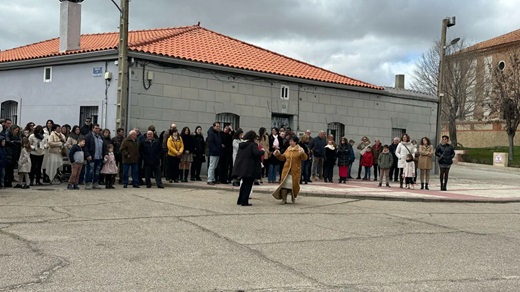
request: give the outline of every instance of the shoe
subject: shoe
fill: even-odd
[[[312,183],[313,181],[312,180],[308,180],[307,182]]]
[[[207,182],[208,185],[215,185],[215,182]]]
[[[256,181],[255,183],[254,181],[254,185],[258,185],[256,186],[260,185],[260,183]]]
[[[382,187],[382,184],[380,183],[379,182],[378,187]]]
[[[249,203],[247,204],[241,204],[241,206],[251,206],[253,205]]]
[[[240,183],[238,182],[233,182],[233,184],[231,185],[236,186],[240,186]],[[256,181],[255,184],[257,183]]]
[[[16,188],[22,188],[22,185],[21,184],[17,184],[13,187]]]
[[[78,185],[73,185],[73,189],[75,190],[79,190],[80,189]]]
[[[22,186],[21,189],[29,189],[30,187],[30,186],[26,184]]]
[[[373,181],[377,181],[377,177],[376,179],[375,177]]]
[[[129,185],[125,184],[124,183],[123,188],[127,188],[127,186]]]
[[[92,188],[92,183],[86,183],[85,189],[87,190],[91,190]]]
[[[67,187],[68,190],[73,190],[74,189],[72,184],[68,184]]]
[[[34,186],[34,183],[32,182],[30,182],[29,186]]]
[[[157,188],[164,189],[164,186],[160,185],[158,185]]]
[[[390,186],[387,182],[386,187],[390,187]]]
[[[359,180],[362,178],[360,177],[355,178]]]
[[[112,185],[111,185],[107,188],[110,189],[114,189],[116,188]]]
[[[215,181],[214,184],[221,184],[221,182],[219,181]]]
[[[84,185],[84,182],[79,182],[78,185]],[[37,182],[37,184],[38,184],[38,183]]]
[[[425,186],[424,190],[425,188],[425,190],[429,190],[428,183],[426,183]]]
[[[424,189],[424,183],[421,183],[421,189],[420,187],[421,190]]]
[[[147,185],[146,188],[151,188],[151,185]]]
[[[170,183],[172,183],[174,181],[170,179],[169,182]]]
[[[192,177],[191,179],[190,177],[190,181],[195,181],[196,179]]]
[[[304,184],[308,184],[307,180],[306,182],[305,180]]]
[[[198,178],[197,176],[196,181],[202,181],[202,180],[199,176]]]
[[[37,186],[41,186],[44,184],[39,181],[37,181],[36,184]]]
[[[295,203],[295,199],[294,196],[291,195],[291,200],[293,204]]]
[[[175,179],[173,180],[175,183],[179,183],[179,179]]]
[[[282,199],[281,205],[282,204],[286,204],[287,203],[286,199]]]
[[[101,189],[101,186],[100,188],[98,183],[94,183],[92,187],[92,189]]]
[[[140,188],[140,186],[138,185],[133,185],[133,188]]]

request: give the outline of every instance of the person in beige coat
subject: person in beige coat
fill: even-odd
[[[421,189],[429,190],[430,171],[431,171],[433,164],[432,158],[434,150],[428,137],[423,137],[421,140],[421,144],[419,145],[418,152],[419,153],[418,166],[420,173]]]
[[[286,204],[287,200],[287,195],[291,193],[292,202],[294,203],[300,190],[300,184],[302,161],[309,159],[303,148],[298,145],[299,137],[293,136],[289,141],[289,146],[282,155],[279,150],[274,151],[273,154],[278,160],[285,161],[282,173],[282,178],[281,183],[272,195],[275,199],[282,200],[282,204]]]

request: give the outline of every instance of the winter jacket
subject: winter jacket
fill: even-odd
[[[5,168],[5,167],[7,164],[7,154],[5,146],[2,146],[2,141],[6,139],[2,136],[0,136],[0,168]]]
[[[335,165],[336,159],[336,148],[332,145],[327,145],[323,148],[325,148],[325,156],[324,164],[327,165]]]
[[[180,135],[182,139],[184,147],[184,152],[189,150],[189,154],[193,154],[194,150],[194,140],[192,135],[191,134],[189,135],[184,134]]]
[[[393,163],[393,156],[390,152],[384,153],[386,152],[383,152],[379,154],[378,161],[378,165],[380,169],[389,169],[392,167]]]
[[[264,150],[259,150],[258,145],[253,141],[247,141],[240,143],[235,162],[233,168],[232,177],[249,178],[255,178],[256,172],[255,174],[256,169],[255,168],[258,164],[264,154]]]
[[[221,137],[218,131],[216,130],[212,127],[210,127],[207,133],[207,138],[206,143],[208,147],[209,151],[209,156],[222,156],[223,154],[222,144]]]
[[[376,165],[378,164],[378,160],[379,156],[383,149],[383,147],[380,142],[379,144],[375,144],[372,146],[373,160],[373,164]]]
[[[455,155],[455,153],[454,149],[452,145],[448,143],[442,143],[438,145],[436,149],[435,154],[438,159],[439,167],[442,168],[450,168],[451,164],[453,163],[453,159]]]
[[[372,152],[366,152],[362,155],[361,162],[361,166],[368,167],[372,167],[373,165],[373,156]]]
[[[44,138],[43,135],[36,135],[33,133],[28,138],[32,148],[31,155],[41,156],[45,154]]]
[[[409,177],[407,178],[414,177],[415,177],[415,164],[413,160],[409,160],[411,161],[406,161],[404,162],[403,171],[403,177]]]
[[[307,154],[303,151],[300,153],[301,146],[297,145],[294,147],[289,147],[283,154],[279,154],[275,157],[281,161],[285,161],[282,172],[282,181],[276,190],[272,194],[274,198],[278,199],[282,199],[281,193],[281,189],[284,184],[286,179],[288,178],[288,174],[292,174],[292,195],[296,198],[300,190],[300,185],[302,162],[308,159]]]
[[[125,163],[131,164],[136,163],[138,163],[140,158],[140,142],[136,139],[134,140],[130,137],[128,137],[123,140],[120,150],[122,157],[122,162]]]
[[[71,148],[68,155],[70,163],[83,163],[85,159],[85,155],[82,146],[81,148],[78,144],[74,144]],[[78,156],[81,155],[83,159],[82,161],[79,161]],[[76,154],[79,153],[81,154]]]
[[[339,145],[337,153],[338,161],[338,166],[348,166],[350,161],[350,151],[348,146],[350,145],[346,144],[340,144],[340,147]]]
[[[95,158],[96,150],[96,141],[95,141],[97,138],[93,132],[91,132],[86,135],[85,136],[85,145],[84,147],[85,157],[89,157],[89,156],[93,159]],[[107,153],[107,148],[105,143],[103,143],[101,157],[104,157]],[[104,139],[99,134],[98,138]]]
[[[420,145],[418,149],[419,156],[418,163],[418,168],[422,170],[431,170],[433,165],[432,156],[433,158],[433,146],[431,145]]]
[[[66,146],[65,145],[66,140],[63,134],[52,131],[48,138],[48,142],[47,143],[49,147],[49,153],[61,153],[61,149]]]
[[[152,140],[145,140],[145,141],[142,145],[142,149],[141,151],[145,166],[155,166],[160,164],[160,161],[163,156],[163,151],[161,142],[157,139],[153,138]]]
[[[278,142],[278,146],[281,153],[283,153],[281,149],[282,149],[284,141],[283,140],[280,136],[281,135],[277,135],[276,138],[272,135],[269,135],[269,151],[271,154],[269,161],[270,164],[276,165],[280,164],[280,161],[273,155],[272,154],[276,149],[274,148],[274,144],[275,138]]]
[[[108,154],[104,156],[104,163],[102,168],[101,171],[102,174],[117,174],[118,172],[118,168],[116,163],[115,156],[113,152],[109,152]]]
[[[176,157],[182,155],[184,151],[184,147],[183,142],[181,137],[179,136],[177,140],[174,139],[173,136],[170,136],[169,140],[168,138],[167,148],[168,146],[168,156],[171,156]]]
[[[327,144],[326,139],[322,138],[318,137],[314,138],[312,143],[311,146],[311,150],[312,152],[314,157],[324,157],[325,155],[325,147]]]
[[[18,160],[20,156],[21,152],[21,139],[19,135],[12,135],[11,131],[7,131],[5,141],[6,139],[5,149],[6,147],[6,154],[7,154],[6,158],[7,164],[13,166],[13,168],[17,168]]]
[[[395,153],[398,159],[398,168],[404,168],[404,167],[406,160],[406,155],[411,154],[413,159],[414,156],[415,158],[415,152],[417,151],[414,145],[410,142],[400,142],[397,147],[396,149],[396,153]]]
[[[31,170],[31,166],[30,153],[26,148],[22,148],[21,150],[21,154],[18,161],[18,172],[21,173],[29,173]]]
[[[196,156],[204,156],[205,154],[206,143],[205,143],[203,135],[195,134],[193,136],[193,146],[194,144],[193,150],[193,154]]]

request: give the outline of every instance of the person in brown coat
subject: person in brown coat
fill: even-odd
[[[430,142],[429,138],[425,137],[421,138],[421,143],[418,149],[419,157],[418,162],[418,166],[420,173],[421,189],[429,190],[430,171],[431,171],[433,165],[433,161],[432,159],[434,151],[433,147]]]
[[[287,200],[287,195],[291,194],[293,204],[300,190],[300,182],[302,161],[309,159],[303,148],[298,145],[299,137],[293,136],[289,141],[289,146],[282,155],[279,150],[274,151],[273,154],[278,160],[285,161],[282,173],[282,178],[281,183],[272,195],[275,199],[282,200],[282,204],[286,204]]]
[[[129,132],[129,136],[122,141],[121,145],[120,152],[122,156],[123,168],[123,187],[126,189],[129,181],[128,174],[129,168],[131,168],[132,176],[132,183],[134,188],[139,188],[139,171],[138,164],[140,156],[140,143],[137,139],[137,132],[133,130]]]

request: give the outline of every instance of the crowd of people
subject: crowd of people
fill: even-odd
[[[441,143],[434,149],[428,137],[421,138],[419,145],[406,134],[395,138],[390,145],[383,145],[377,138],[372,144],[368,137],[363,137],[357,147],[355,141],[342,137],[338,146],[333,136],[321,131],[314,138],[309,129],[300,137],[288,127],[266,129],[262,126],[258,132],[234,129],[229,124],[222,128],[219,122],[213,123],[204,136],[202,127],[198,126],[192,131],[188,126],[179,130],[175,124],[171,124],[170,128],[158,133],[152,124],[143,134],[137,127],[125,134],[124,128],[117,129],[113,138],[109,129],[102,129],[88,117],[81,126],[58,125],[49,119],[44,126],[29,122],[23,130],[8,119],[0,120],[0,187],[30,188],[30,186],[56,182],[63,179],[65,173],[69,173],[67,189],[79,189],[79,185],[85,184],[85,189],[113,188],[117,180],[124,188],[145,186],[150,188],[154,177],[157,188],[163,188],[163,178],[170,182],[201,181],[202,164],[207,163],[207,185],[232,184],[241,188],[238,204],[250,205],[247,198],[253,186],[266,182],[280,184],[273,196],[285,204],[289,195],[295,201],[301,184],[307,184],[317,180],[333,183],[334,168],[337,164],[339,174],[338,183],[344,183],[353,178],[353,166],[356,159],[355,146],[359,154],[357,179],[378,181],[378,186],[385,185],[389,188],[391,182],[399,182],[400,188],[414,188],[419,173],[421,188],[428,190],[434,154],[439,159],[441,190],[445,190],[454,152],[447,136],[443,136]],[[14,169],[18,169],[18,184],[14,184]]]

